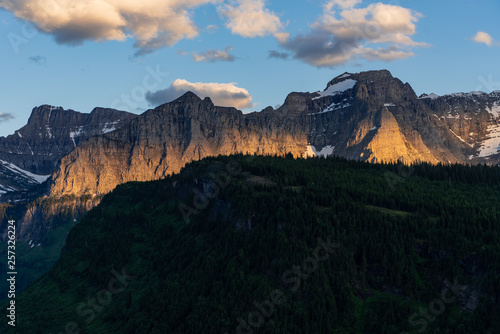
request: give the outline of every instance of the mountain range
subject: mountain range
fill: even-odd
[[[61,159],[79,144],[92,136],[104,134],[114,130],[128,123],[137,116],[127,112],[112,109],[96,108],[89,114],[82,113],[71,110],[66,110],[61,107],[43,105],[33,109],[27,124],[13,134],[6,137],[0,137],[0,169],[2,177],[0,184],[0,192],[19,191],[27,190],[32,185],[45,181],[54,171]]]
[[[82,214],[99,202],[100,197],[124,182],[156,180],[180,171],[186,163],[210,156],[235,154],[282,155],[289,153],[296,157],[336,155],[350,159],[374,162],[401,162],[407,164],[422,162],[433,164],[482,164],[497,165],[500,161],[500,92],[484,93],[480,92],[462,93],[439,96],[433,94],[417,96],[411,86],[392,76],[388,70],[355,73],[344,73],[331,80],[323,91],[289,94],[280,108],[268,107],[261,111],[245,114],[234,108],[215,106],[209,98],[202,99],[190,92],[171,102],[137,115],[112,109],[96,108],[90,114],[44,105],[34,109],[27,125],[9,136],[0,138],[0,192],[2,201],[18,207],[17,212],[23,212],[18,206],[31,203],[18,218],[21,225],[21,238],[40,238],[50,225],[51,217],[67,211],[67,219],[78,220]],[[32,201],[36,199],[47,204],[42,209]],[[49,209],[58,201],[57,209]]]
[[[180,171],[189,162],[212,156],[236,154],[247,154],[304,157],[333,155],[353,160],[410,164],[421,162],[432,164],[479,164],[498,165],[500,161],[500,92],[485,93],[479,92],[461,93],[439,96],[432,94],[417,96],[409,84],[393,77],[390,72],[383,70],[355,74],[344,73],[331,80],[321,92],[290,93],[279,108],[268,107],[261,111],[245,114],[234,108],[215,106],[209,97],[202,99],[190,92],[171,102],[137,115],[113,109],[97,108],[88,114],[47,105],[34,108],[27,124],[12,135],[0,138],[0,243],[7,241],[7,218],[16,219],[18,240],[26,250],[18,259],[26,275],[18,286],[20,291],[53,266],[58,258],[69,230],[118,185],[131,181],[146,181],[162,179]]]
[[[291,93],[279,109],[269,107],[259,112],[245,114],[235,109],[214,106],[209,98],[202,99],[189,92],[172,102],[147,111],[121,128],[85,141],[64,157],[51,179],[50,196],[68,195],[105,194],[121,183],[158,179],[179,171],[187,162],[220,154],[226,155],[235,153],[283,155],[289,152],[296,157],[330,155],[373,162],[402,162],[409,164],[417,162],[475,164],[498,164],[500,160],[500,92],[457,94],[443,96],[427,95],[417,96],[410,85],[394,78],[387,70],[354,74],[345,73],[330,81],[324,91],[312,93]]]

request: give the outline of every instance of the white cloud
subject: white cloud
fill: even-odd
[[[422,15],[408,8],[380,3],[371,4],[366,7],[359,8],[360,0],[330,0],[324,6],[323,15],[311,25],[311,32],[288,40],[282,44],[285,48],[294,53],[294,57],[314,66],[323,67],[331,67],[343,64],[357,59],[390,61],[409,57],[414,55],[413,48],[428,46],[428,44],[414,41],[412,37],[416,34],[416,24]]]
[[[246,89],[237,87],[235,83],[204,83],[200,82],[192,83],[183,79],[178,79],[173,82],[169,88],[152,93],[147,93],[146,98],[151,105],[158,105],[169,102],[181,96],[186,92],[190,91],[196,94],[201,98],[210,97],[214,104],[219,106],[232,107],[239,109],[249,108],[252,107],[252,97]]]
[[[491,35],[485,32],[478,31],[477,33],[473,39],[473,41],[477,42],[478,43],[483,43],[487,45],[489,47],[493,46],[495,44],[499,45],[498,44],[492,37]]]
[[[10,11],[19,18],[33,22],[40,30],[53,35],[58,43],[79,44],[87,40],[105,41],[112,40],[122,41],[133,35],[136,40],[135,46],[140,50],[136,54],[144,54],[166,46],[171,46],[183,39],[197,37],[199,29],[192,21],[191,17],[194,9],[202,5],[219,3],[220,0],[86,0],[75,1],[70,0],[0,0],[0,7]]]
[[[228,52],[234,48],[232,47],[228,47],[223,50],[211,49],[204,52],[200,54],[194,53],[193,55],[193,59],[197,62],[205,62],[226,61],[231,62],[235,60],[235,57]]]
[[[337,6],[342,9],[346,9],[355,7],[358,4],[362,2],[362,0],[329,0],[325,5],[325,10],[328,11],[332,11],[332,9],[336,6]]]
[[[217,30],[220,28],[216,25],[209,25],[204,29],[207,31],[212,32]]]
[[[265,7],[265,0],[234,0],[229,4],[225,4],[219,7],[219,12],[228,19],[226,26],[234,34],[249,38],[262,37],[269,35],[274,35],[279,41],[285,41],[289,34],[283,31],[284,27],[280,19],[276,14]]]

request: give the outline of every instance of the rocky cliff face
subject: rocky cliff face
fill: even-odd
[[[53,181],[50,192],[51,197],[69,194],[103,194],[109,192],[118,184],[130,181],[141,181],[157,179],[179,171],[187,162],[221,154],[226,155],[234,153],[279,154],[290,152],[299,157],[305,151],[308,143],[306,115],[293,116],[281,115],[272,110],[246,115],[235,109],[214,106],[210,99],[202,100],[192,93],[188,93],[175,101],[148,111],[119,130],[91,138],[80,145],[61,160],[61,165],[52,177]]]
[[[443,129],[445,136],[435,139],[435,141],[442,141],[457,158],[458,163],[484,163],[496,165],[500,163],[500,90],[489,94],[478,92],[452,94],[443,96],[429,95],[423,95],[418,99],[425,105],[428,116]]]
[[[244,114],[235,109],[215,107],[209,98],[202,100],[192,93],[187,93],[179,99],[148,111],[120,129],[88,139],[62,158],[60,166],[52,176],[50,196],[97,194],[110,192],[116,185],[129,181],[154,180],[179,171],[186,163],[208,156],[237,153],[262,154],[280,154],[291,153],[295,156],[328,155],[333,154],[351,159],[358,159],[373,162],[390,162],[401,161],[405,163],[423,162],[436,163],[496,163],[498,159],[497,147],[500,143],[500,94],[469,93],[438,97],[433,95],[417,97],[410,85],[395,78],[387,71],[374,71],[355,74],[345,73],[329,82],[324,91],[313,93],[291,93],[278,110],[269,107],[258,113]]]
[[[355,74],[345,73],[331,80],[323,91],[311,93],[291,93],[279,109],[269,107],[260,112],[245,114],[235,109],[214,106],[209,97],[203,100],[192,93],[187,93],[178,99],[137,116],[109,109],[96,109],[88,115],[47,106],[36,108],[26,126],[7,138],[0,138],[0,158],[11,162],[0,162],[0,182],[26,177],[24,188],[41,181],[30,173],[35,172],[40,174],[53,172],[44,191],[49,199],[64,200],[66,209],[49,201],[54,208],[43,213],[34,206],[20,218],[24,234],[32,236],[40,235],[42,229],[49,228],[58,211],[65,212],[67,217],[78,215],[98,203],[98,199],[83,203],[81,198],[92,198],[110,192],[119,184],[131,181],[155,180],[179,171],[188,162],[210,156],[238,153],[266,155],[291,153],[297,157],[332,155],[373,162],[392,162],[401,161],[408,164],[421,161],[431,163],[500,163],[500,92],[457,94],[438,96],[433,94],[417,97],[410,85],[395,78],[387,71],[374,71]],[[11,197],[11,203],[18,202],[19,198]],[[44,226],[41,230],[32,226]],[[4,187],[0,191],[10,190]]]
[[[12,135],[0,138],[0,160],[11,163],[24,170],[39,175],[49,175],[54,171],[61,158],[83,141],[93,136],[103,134],[119,128],[136,117],[136,115],[126,112],[112,109],[96,108],[89,114],[82,113],[53,106],[44,105],[34,108],[26,126],[18,130]]]
[[[97,197],[84,196],[76,198],[71,196],[60,198],[43,198],[29,204],[16,222],[18,235],[25,240],[29,239],[37,241],[43,239],[47,232],[62,225],[66,224],[71,221],[75,222],[79,221],[86,213],[100,203],[101,198]],[[0,239],[7,240],[7,232],[5,231]]]
[[[330,82],[324,92],[320,92],[313,100],[316,105],[311,115],[311,126],[310,141],[313,151],[318,155],[333,154],[352,159],[359,159],[374,162],[402,161],[406,163],[421,161],[436,163],[441,160],[430,149],[424,142],[421,132],[425,126],[421,126],[424,122],[417,97],[409,84],[404,84],[399,80],[395,78],[387,71],[375,71],[356,74],[345,73]]]
[[[1,196],[7,193],[16,192],[20,192],[25,191],[38,185],[42,183],[47,180],[50,175],[37,175],[21,169],[15,165],[2,160],[0,160],[0,196]]]
[[[40,107],[34,108],[27,125],[17,131],[12,135],[0,138],[0,201],[11,204],[10,215],[16,219],[19,227],[18,231],[21,238],[41,238],[46,231],[69,220],[77,219],[92,207],[98,204],[99,199],[84,199],[74,197],[55,199],[47,198],[33,202],[26,207],[26,203],[45,193],[47,187],[39,185],[45,181],[56,168],[61,158],[67,154],[83,141],[95,135],[101,135],[116,130],[137,117],[133,114],[112,109],[96,108],[89,114],[80,113],[75,111],[45,105]],[[4,224],[6,220],[2,217],[0,224]],[[1,236],[4,240],[6,235]]]

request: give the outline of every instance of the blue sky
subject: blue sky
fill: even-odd
[[[291,91],[322,91],[330,79],[346,71],[353,72],[387,68],[395,76],[411,84],[417,94],[500,90],[500,33],[498,22],[500,3],[496,0],[415,1],[307,0],[301,1],[265,0],[99,0],[91,1],[47,0],[13,1],[0,0],[0,42],[2,79],[0,83],[0,136],[11,134],[26,123],[33,107],[44,104],[50,104],[89,113],[95,106],[112,107],[138,113],[174,98],[189,89],[201,94],[210,95],[217,104],[232,105],[247,112],[281,104]]]

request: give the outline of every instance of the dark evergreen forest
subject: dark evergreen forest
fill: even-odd
[[[130,183],[119,186],[71,230],[56,266],[16,298],[18,333],[286,333],[500,333],[500,168],[484,166],[434,166],[423,164],[414,166],[370,164],[337,158],[297,159],[290,157],[257,157],[237,156],[209,158],[188,165],[178,174],[156,182]],[[7,334],[9,326],[5,320],[0,323],[0,331]]]

